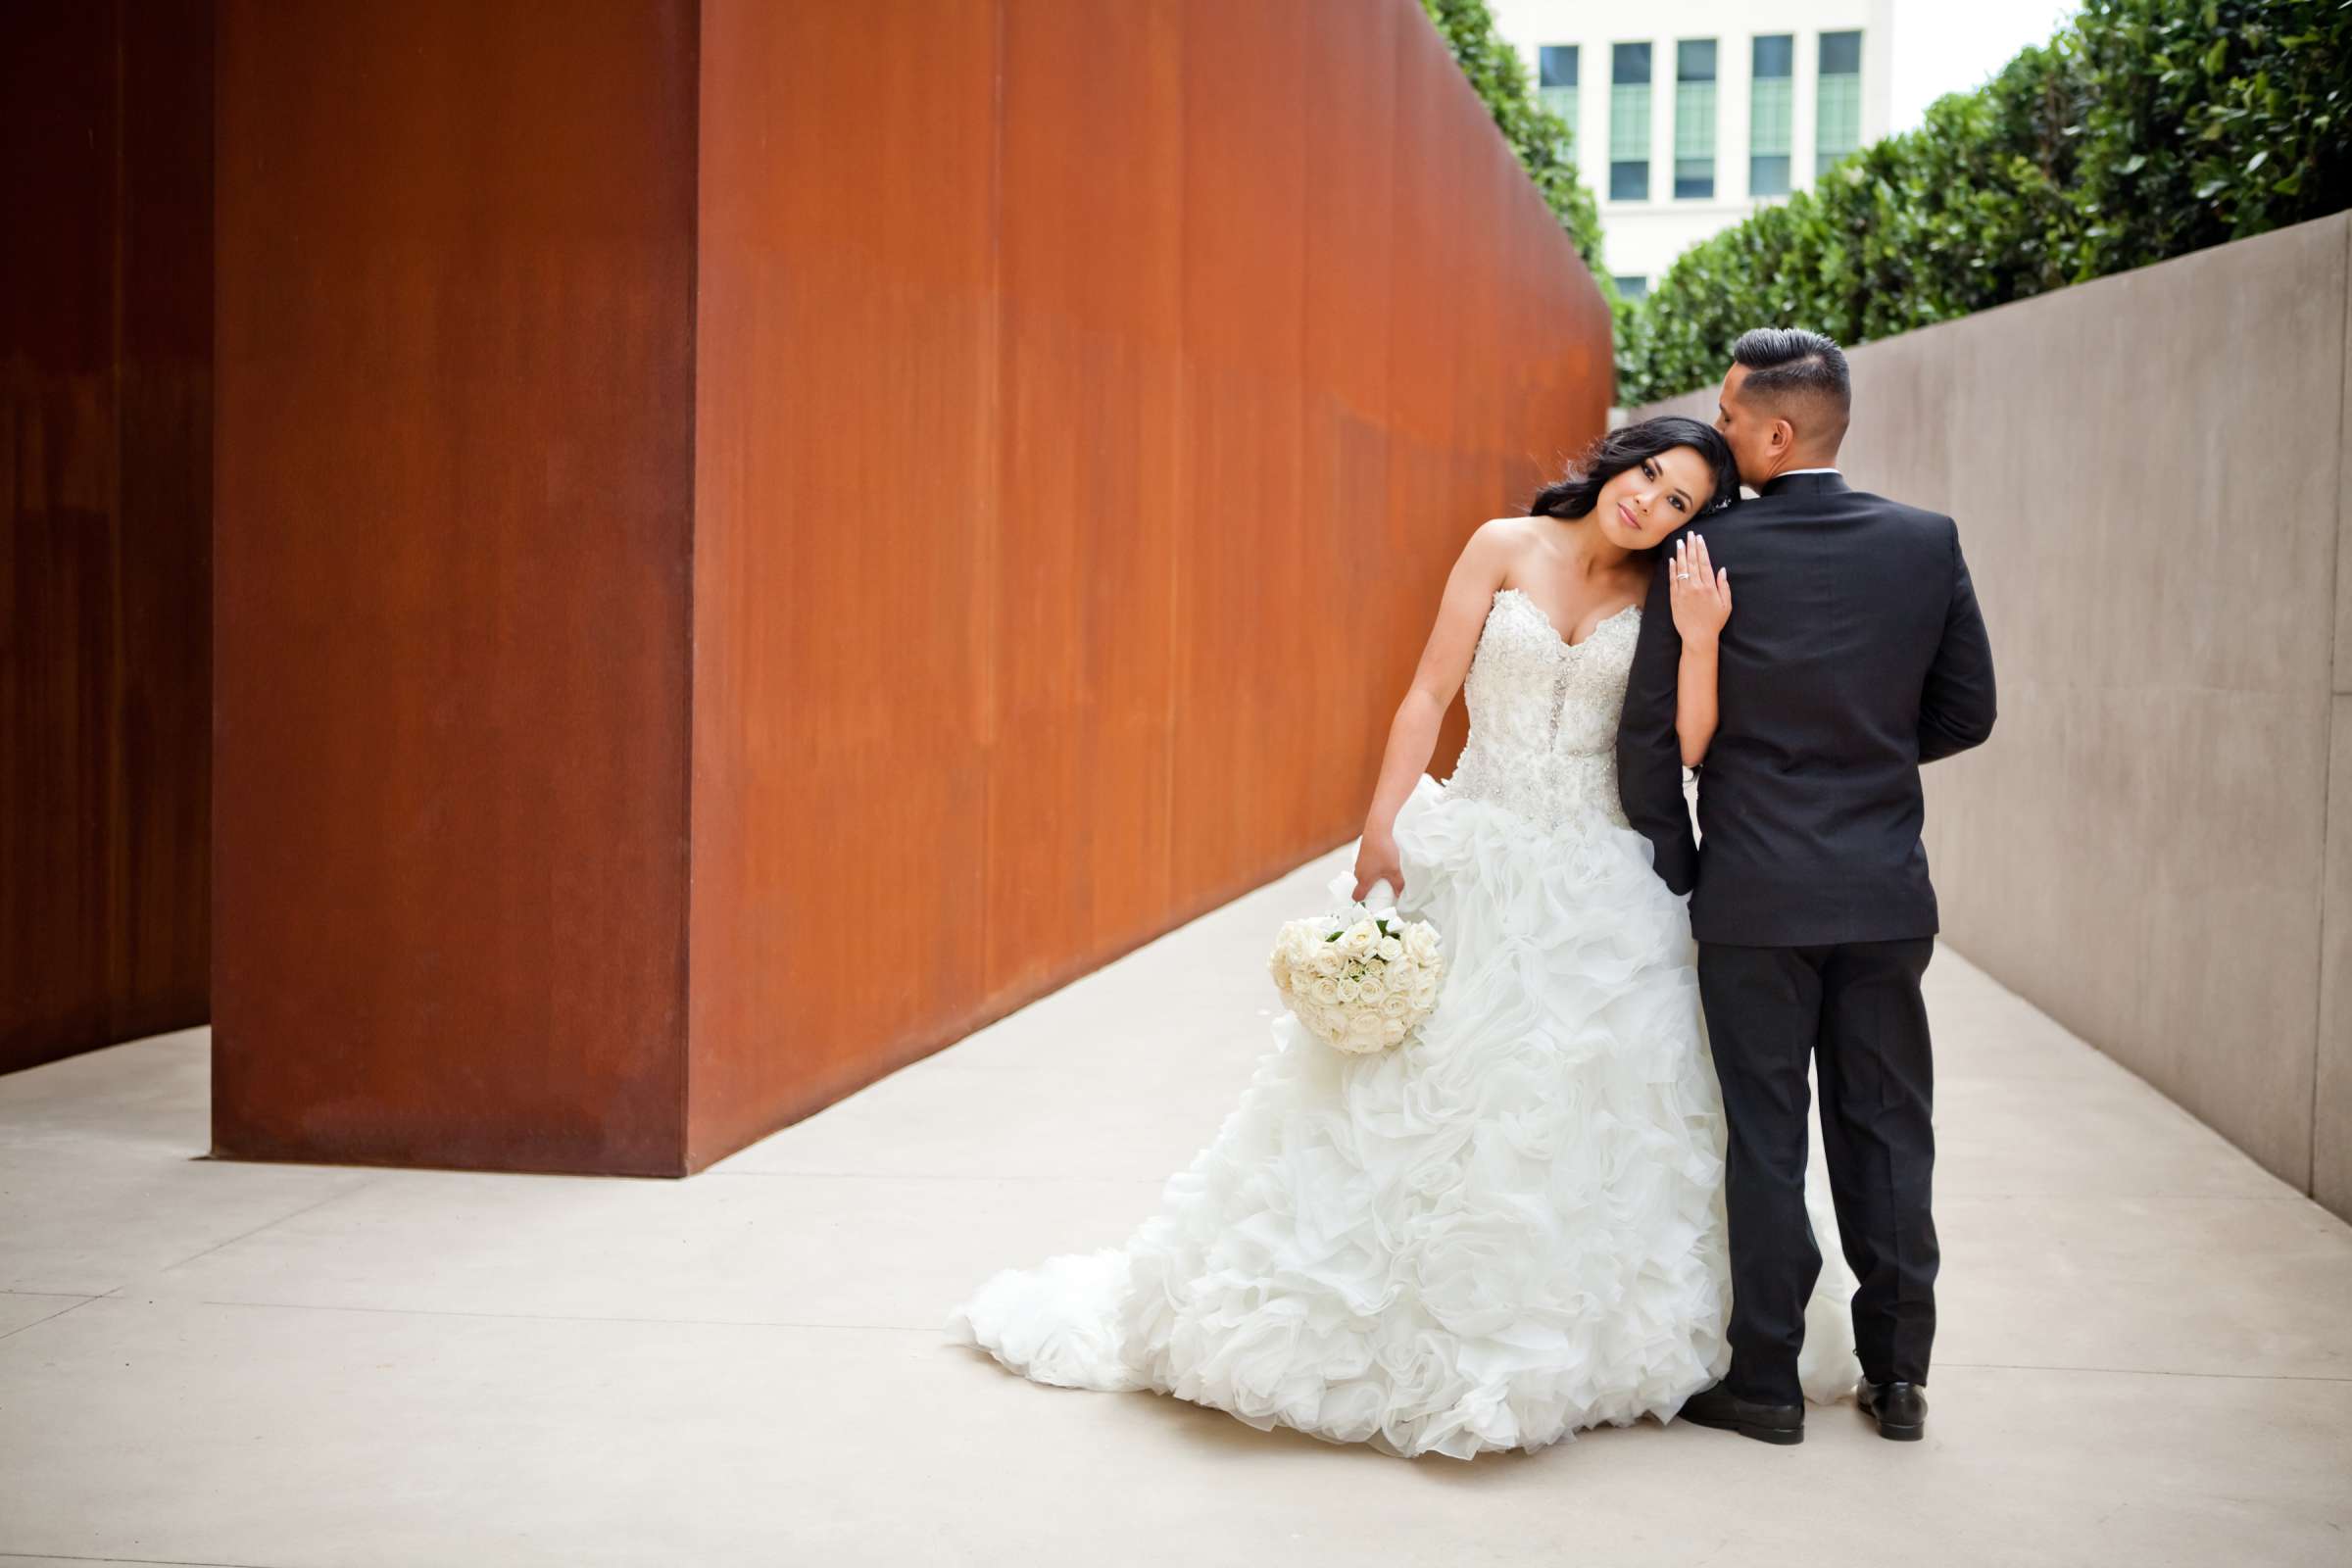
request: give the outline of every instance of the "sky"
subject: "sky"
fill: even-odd
[[[1978,87],[2026,46],[2045,42],[2079,8],[2075,0],[1897,0],[1894,13],[1891,77],[1891,130],[1898,132],[1918,127],[1930,103],[1946,93]]]

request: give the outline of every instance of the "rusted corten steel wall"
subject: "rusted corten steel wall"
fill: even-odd
[[[212,45],[211,0],[151,0],[126,8],[55,0],[13,0],[0,19],[0,1072],[204,1020],[207,1004]]]
[[[1603,426],[1609,331],[1599,296],[1412,0],[1010,0],[603,5],[558,31],[526,5],[283,10],[230,0],[222,28],[220,1147],[237,1153],[609,1171],[693,1170],[1351,834],[1447,564],[1468,533]]]
[[[551,11],[533,0],[418,0],[368,5],[220,0],[219,25],[215,1147],[223,1155],[612,1172],[676,1172],[682,1123],[697,38],[692,6],[673,0],[611,0]]]
[[[1594,287],[1412,0],[1019,0],[805,6],[711,0],[703,6],[689,1161],[700,1166],[1351,835],[1448,564],[1479,520],[1519,507],[1544,468],[1601,431],[1610,387],[1608,320]]]

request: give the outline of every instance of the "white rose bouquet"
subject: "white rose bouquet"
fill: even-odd
[[[1280,929],[1268,967],[1283,1001],[1313,1035],[1338,1051],[1367,1054],[1396,1046],[1434,1010],[1445,966],[1437,930],[1428,920],[1401,921],[1392,908],[1350,919],[1339,914],[1291,920]]]

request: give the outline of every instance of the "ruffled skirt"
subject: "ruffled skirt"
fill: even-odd
[[[1544,1447],[1589,1426],[1670,1416],[1728,1362],[1721,1099],[1705,1052],[1686,905],[1654,876],[1645,839],[1598,819],[1547,836],[1505,808],[1449,795],[1425,776],[1396,818],[1407,915],[1433,920],[1448,964],[1438,1009],[1404,1048],[1356,1056],[1323,1048],[1285,1012],[1237,1107],[1125,1245],[999,1273],[949,1317],[948,1332],[1038,1382],[1098,1390],[1153,1390],[1225,1410],[1260,1430],[1277,1425],[1403,1456]],[[1803,1373],[1810,1396],[1834,1399],[1856,1374],[1843,1304],[1852,1292],[1825,1213],[1815,1214],[1826,1269],[1809,1317]]]

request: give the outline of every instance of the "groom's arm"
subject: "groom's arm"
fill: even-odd
[[[1674,894],[1689,894],[1696,881],[1697,852],[1684,791],[1680,742],[1675,725],[1681,640],[1673,620],[1670,592],[1671,550],[1661,549],[1642,617],[1623,710],[1617,752],[1620,795],[1629,823],[1652,843],[1655,869]]]
[[[1925,764],[1985,742],[1993,726],[1996,707],[1993,669],[1987,635],[1954,528],[1950,547],[1954,578],[1941,637],[1923,687],[1918,734],[1920,761]]]

